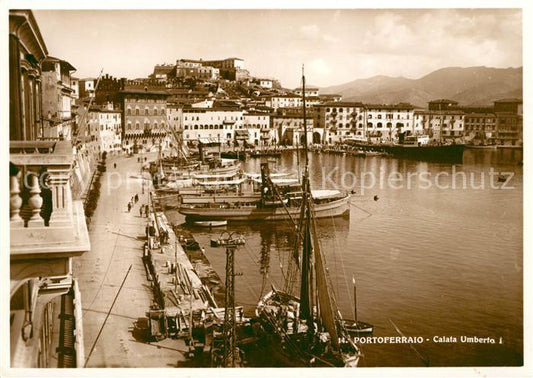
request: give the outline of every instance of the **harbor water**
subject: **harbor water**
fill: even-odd
[[[319,219],[318,231],[338,305],[345,318],[354,319],[352,275],[357,283],[357,319],[374,324],[375,337],[360,344],[364,355],[360,363],[361,367],[478,366],[521,366],[523,361],[523,200],[522,151],[510,149],[492,150],[465,150],[463,164],[446,164],[404,160],[387,157],[359,157],[308,153],[313,189],[337,189],[353,191],[350,218]],[[223,280],[226,262],[224,249],[209,247],[209,239],[218,237],[223,231],[239,233],[246,238],[246,245],[236,250],[236,300],[251,314],[260,297],[274,287],[283,289],[283,276],[294,241],[294,226],[287,222],[230,225],[224,228],[203,229],[191,227],[197,240],[206,250],[206,255]],[[304,153],[284,152],[281,159],[271,166],[279,171],[298,172],[298,164],[303,165]],[[259,172],[261,159],[249,159],[244,163],[246,172]],[[414,344],[390,342],[401,334],[414,338]],[[183,223],[183,217],[175,211],[167,211],[172,223]]]

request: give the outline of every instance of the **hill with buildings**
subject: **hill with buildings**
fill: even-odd
[[[428,101],[438,98],[447,98],[457,101],[462,105],[468,106],[487,105],[498,99],[510,97],[522,97],[522,67],[505,69],[484,67],[454,67],[443,68],[417,79],[410,79],[402,77],[375,76],[367,79],[359,79],[340,85],[321,88],[320,92],[324,94],[331,93],[341,94],[346,101],[361,101],[365,103],[391,103],[407,102],[419,106],[425,107]]]

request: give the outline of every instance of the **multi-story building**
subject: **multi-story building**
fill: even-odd
[[[502,99],[494,102],[494,110],[496,117],[497,129],[497,133],[495,142],[500,145],[515,146],[521,146],[523,143],[523,103],[521,99]]]
[[[12,10],[9,14],[9,63],[10,67],[9,76],[10,99],[9,126],[11,140],[35,140],[42,135],[42,121],[43,113],[41,108],[42,104],[42,74],[41,65],[48,53],[47,49],[32,12],[26,11],[20,11]]]
[[[95,97],[95,89],[97,80],[93,78],[85,78],[79,80],[79,98],[82,99],[88,98],[89,99]]]
[[[279,143],[285,145],[295,146],[304,144],[304,121],[302,112],[288,112],[284,114],[271,114],[270,117],[272,129],[277,130],[279,137]],[[316,117],[312,114],[306,114],[307,134],[307,138],[308,144],[321,142],[322,138],[323,129],[315,128],[315,121]]]
[[[71,87],[73,91],[72,95],[75,100],[78,100],[79,98],[79,79],[75,77],[71,77]]]
[[[205,65],[208,65],[215,68],[219,69],[220,76],[228,80],[232,80],[239,81],[248,79],[250,76],[249,71],[245,69],[244,60],[240,58],[233,57],[225,59],[205,61]]]
[[[269,79],[268,79],[260,78],[262,79],[257,79],[259,83],[259,86],[263,88],[270,89],[273,87],[273,80]]]
[[[288,94],[286,95],[278,95],[268,96],[266,99],[266,105],[273,109],[284,108],[302,108],[302,97],[297,95]]]
[[[200,60],[179,59],[176,64],[174,76],[178,78],[190,78],[206,80],[215,80],[219,77],[220,73],[220,69],[212,66],[207,62]]]
[[[117,79],[110,75],[106,74],[101,77],[99,82],[97,88],[95,88],[93,104],[104,105],[108,104],[110,101],[113,105],[114,109],[117,109],[121,107],[121,99],[120,92],[124,86],[126,79]]]
[[[516,99],[506,99],[498,100],[494,102],[494,112],[501,113],[511,113],[521,115],[523,115],[523,103],[522,99]]]
[[[319,88],[317,87],[306,87],[305,89],[305,93],[306,97],[318,97],[319,95]],[[294,90],[294,92],[295,94],[301,96],[303,95],[303,88],[301,87],[299,87]]]
[[[69,62],[52,57],[47,57],[42,64],[42,75],[43,81],[42,85],[43,95],[43,99],[42,108],[44,116],[43,123],[43,138],[56,138],[70,140],[74,121],[72,110],[72,105],[75,100],[71,80],[71,73],[76,70]]]
[[[496,136],[496,117],[494,113],[469,113],[464,115],[464,134],[465,142],[476,145],[485,144],[494,144]]]
[[[167,102],[166,113],[167,111],[167,123],[169,127],[176,131],[182,131],[182,127],[181,126],[182,122],[182,118],[183,108],[182,106],[170,103]]]
[[[409,104],[403,104],[401,103],[396,105],[370,104],[364,104],[365,111],[362,118],[363,122],[363,130],[366,125],[365,131],[363,135],[369,140],[374,143],[393,142],[397,142],[401,133],[410,132],[414,132],[414,107]],[[358,116],[357,130],[361,129],[359,124],[361,120]],[[356,135],[361,135],[356,132]]]
[[[320,101],[324,103],[331,102],[335,102],[342,101],[342,95],[338,94],[320,94],[319,97]]]
[[[167,136],[167,120],[166,101],[169,94],[160,88],[148,88],[141,83],[131,82],[124,83],[126,87],[120,92],[122,100],[122,146],[126,151],[136,153],[141,149],[148,150],[158,146],[165,147],[169,146],[170,142],[170,136]]]
[[[423,111],[416,111],[414,116],[415,118],[414,129],[413,131],[415,135],[428,135],[432,143],[440,143],[463,142],[464,134],[464,112],[461,110],[431,110]]]
[[[429,102],[428,103],[428,110],[431,111],[442,111],[457,110],[458,108],[458,102],[456,101],[451,100],[447,99],[436,99],[438,100],[433,100]]]
[[[518,146],[522,145],[522,116],[517,114],[506,112],[496,112],[496,128],[497,130],[495,139],[495,143],[502,146]]]
[[[175,76],[175,73],[176,65],[170,64],[164,64],[160,65],[156,65],[154,68],[154,71],[151,76],[152,79],[158,82],[165,83],[166,83],[169,78]]]
[[[88,113],[88,124],[87,128],[88,134],[91,138],[97,144],[99,153],[103,152],[112,153],[119,153],[122,148],[122,126],[121,121],[122,111],[119,109],[114,109],[112,103],[108,103],[107,105],[101,107],[99,106],[91,108]]]
[[[269,113],[246,111],[243,116],[243,128],[249,131],[249,143],[252,143],[257,146],[267,146],[274,145],[279,140],[276,128],[271,128],[270,117]]]
[[[77,283],[72,274],[72,258],[89,251],[90,245],[82,202],[72,191],[71,183],[76,181],[76,176],[72,174],[75,157],[71,141],[38,141],[42,113],[41,109],[42,83],[41,67],[48,53],[34,16],[30,10],[9,10],[10,115],[10,153],[9,157],[10,203],[10,271],[9,275],[10,325],[10,364],[12,368],[63,367],[79,367],[83,365],[83,329],[81,325],[81,302]]]
[[[212,108],[184,108],[181,112],[181,120],[179,118],[177,130],[182,132],[184,142],[187,143],[202,140],[210,140],[223,143],[231,147],[236,139],[236,130],[243,130],[244,120],[243,111],[237,108],[228,108],[214,107]],[[179,114],[178,110],[175,114]],[[248,135],[245,139],[249,139]],[[244,135],[244,132],[239,133]]]
[[[245,69],[244,64],[244,60],[240,58],[232,57],[228,58],[227,58],[220,60],[213,60],[205,61],[205,64],[221,69],[221,70],[226,69]]]
[[[326,103],[316,107],[318,110],[316,120],[316,127],[323,130],[321,142],[329,144],[340,142],[347,139],[354,139],[356,135],[362,139],[365,135],[365,117],[363,104],[359,102],[333,102]]]

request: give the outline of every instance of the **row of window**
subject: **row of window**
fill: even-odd
[[[130,97],[125,100],[126,105],[128,103],[151,103],[155,103],[166,104],[166,100],[156,99],[158,100],[151,98],[138,98]]]
[[[206,129],[204,130],[211,129],[232,129],[232,125],[216,125],[218,124],[212,125],[184,125],[184,130],[196,130],[200,129],[201,130]],[[248,124],[249,125],[240,125],[234,128],[237,129],[243,129],[258,128],[265,129],[269,128],[269,125],[262,125],[256,124],[252,125]]]
[[[437,120],[444,119],[448,120],[449,119],[453,121],[454,120],[456,120],[455,116],[453,115],[449,116],[447,115],[442,116],[440,115],[434,115],[432,116],[427,116],[427,119],[432,120]],[[421,118],[423,122],[424,121],[426,120],[426,115],[415,115],[416,120]],[[457,120],[462,120],[463,120],[464,116],[457,116]]]
[[[482,130],[491,131],[496,130],[496,127],[492,125],[488,125],[484,127],[483,127],[479,125],[465,125],[465,130],[469,131],[470,130],[475,130],[479,131]]]
[[[494,121],[494,119],[492,118],[475,118],[465,117],[465,122],[480,122],[493,123]]]
[[[165,109],[161,108],[158,115],[158,110],[159,109],[155,108],[153,110],[153,114],[151,114],[156,116],[159,115],[164,116],[165,114]],[[141,116],[141,109],[137,107],[136,109],[135,107],[135,115],[137,116]],[[147,116],[151,115],[149,109],[147,108],[145,108],[143,113],[142,114],[143,115]],[[127,108],[126,114],[129,116],[133,115],[132,114],[132,110],[131,108]]]
[[[132,124],[128,122],[127,127],[126,129],[128,130],[140,130],[140,123],[138,122],[136,122],[135,127],[135,129],[133,129],[133,128]],[[144,129],[150,128],[150,124],[149,123],[145,123],[144,125]],[[152,128],[158,128],[158,126],[157,122],[155,122],[152,124]],[[163,128],[165,127],[165,123],[161,123],[159,127]]]
[[[401,115],[399,114],[398,113],[396,119],[400,119],[404,118],[406,119],[410,119],[410,118],[409,114],[407,114],[403,117],[399,116]],[[386,114],[386,119],[394,119],[394,115],[392,114]],[[368,119],[373,119],[372,114],[368,114]],[[378,114],[377,117],[377,119],[382,119],[382,115],[380,114]]]
[[[355,112],[359,111],[358,110],[357,108],[344,108],[340,107],[342,108],[327,108],[326,111],[327,113],[332,112],[336,112],[343,113],[344,111],[344,109],[346,109],[346,113]]]
[[[243,116],[237,117],[239,116],[230,116],[229,119],[228,118],[227,116],[224,116],[222,120],[226,121],[226,120],[243,120]],[[200,116],[191,116],[190,119],[192,121],[199,121]],[[187,116],[185,116],[184,119],[185,121],[189,120]],[[220,121],[221,119],[220,115],[219,117],[218,115],[217,120]],[[213,117],[211,117],[211,120],[214,120]]]

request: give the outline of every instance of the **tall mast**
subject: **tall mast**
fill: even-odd
[[[312,273],[312,266],[311,262],[312,256],[312,241],[310,229],[311,211],[309,202],[310,198],[310,190],[308,176],[307,132],[305,98],[305,82],[304,69],[302,65],[302,85],[303,107],[304,137],[305,164],[304,173],[302,179],[302,207],[299,230],[304,230],[303,237],[303,244],[301,260],[300,304],[300,318],[307,320],[310,332],[313,333],[313,314],[312,310],[313,306]]]
[[[303,108],[303,112],[304,134],[304,140],[305,162],[305,170],[307,174],[308,166],[308,150],[307,129],[306,109],[305,86],[305,82],[304,67],[302,64],[302,90]]]

